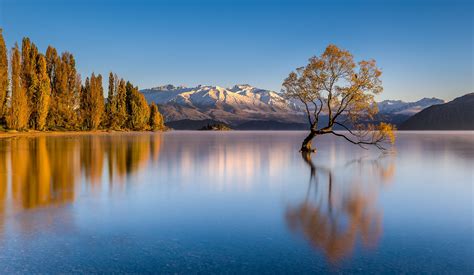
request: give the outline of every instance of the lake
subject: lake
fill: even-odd
[[[22,137],[0,139],[0,273],[114,272],[167,273],[303,273],[326,272],[391,273],[410,272],[439,273],[449,272],[470,274],[474,271],[473,242],[473,186],[474,132],[400,132],[394,149],[383,152],[374,149],[364,150],[335,137],[325,136],[314,140],[318,151],[309,158],[305,158],[297,151],[306,132],[214,132],[172,131],[164,133],[132,133],[101,135]]]

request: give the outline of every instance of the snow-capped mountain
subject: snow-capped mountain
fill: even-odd
[[[221,121],[233,125],[238,125],[246,122],[269,121],[287,123],[306,123],[303,106],[297,102],[284,99],[281,94],[273,91],[257,88],[247,84],[243,84],[227,88],[216,86],[200,85],[196,87],[189,87],[168,85],[147,89],[141,91],[149,102],[156,102],[167,121],[190,120],[212,120]],[[382,120],[398,124],[420,111],[433,105],[445,103],[444,101],[436,98],[424,98],[415,102],[406,102],[399,100],[386,100],[378,103],[380,117]]]
[[[426,108],[431,106],[445,103],[445,101],[440,99],[434,98],[424,98],[415,102],[406,102],[399,100],[386,100],[377,103],[379,109],[379,113],[383,114],[406,115],[410,116],[415,114]]]
[[[286,121],[299,121],[300,113],[300,109],[293,103],[285,99],[279,94],[273,91],[256,88],[245,83],[244,85],[236,85],[231,88],[225,88],[218,86],[211,86],[201,85],[191,88],[180,86],[176,87],[172,85],[161,86],[141,91],[149,102],[154,102],[158,104],[167,121],[186,119],[214,119],[233,124],[241,121],[271,119]]]

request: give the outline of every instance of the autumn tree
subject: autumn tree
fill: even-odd
[[[54,74],[56,70],[56,67],[59,63],[58,56],[57,52],[55,48],[49,45],[46,51],[46,64],[47,74],[50,80],[51,85],[51,89],[54,90],[55,79],[55,75]]]
[[[52,85],[52,104],[49,117],[50,126],[53,128],[57,128],[69,130],[75,130],[78,126],[78,98],[81,88],[79,75],[77,73],[75,66],[75,60],[72,54],[68,53],[69,52],[62,53],[61,57],[54,58],[55,50],[50,50],[50,54],[47,53],[47,58],[48,62],[47,69]]]
[[[31,42],[29,38],[23,38],[21,52],[16,44],[12,51],[11,61],[12,71],[11,95],[9,98],[8,63],[7,51],[0,28],[0,124],[4,118],[9,128],[20,130],[32,129],[43,130],[70,130],[85,129],[94,130],[100,128],[142,130],[163,128],[163,119],[156,106],[152,107],[152,117],[150,117],[150,108],[143,94],[139,92],[138,88],[111,73],[109,77],[108,98],[104,101],[102,82],[102,76],[93,74],[82,86],[81,78],[76,69],[76,61],[71,53],[65,52],[59,55],[54,47],[48,46],[45,55],[39,52],[35,44]]]
[[[22,48],[21,75],[21,79],[22,85],[26,91],[28,107],[28,126],[32,129],[37,129],[35,124],[37,115],[36,104],[37,100],[38,82],[38,78],[36,72],[36,65],[38,53],[38,50],[35,44],[30,41],[30,39],[25,37],[22,41]]]
[[[96,77],[94,73],[93,73],[90,79],[86,77],[85,85],[82,90],[81,101],[81,107],[83,114],[83,128],[90,130],[97,130],[101,122],[102,116],[104,112],[104,101],[102,83],[102,77],[100,74]]]
[[[128,128],[134,130],[147,130],[149,120],[150,112],[148,104],[143,94],[139,92],[137,87],[135,87],[128,81],[126,85],[127,97],[127,110],[129,115]]]
[[[91,128],[94,130],[98,128],[101,123],[102,118],[104,111],[104,99],[103,94],[102,77],[100,74],[96,77],[92,73],[91,82],[91,106],[92,110],[91,115]]]
[[[90,124],[90,112],[91,114],[90,105],[90,81],[89,77],[86,77],[84,85],[81,86],[80,99],[80,120],[82,129],[88,129]]]
[[[6,104],[8,92],[9,81],[8,76],[8,55],[6,45],[3,37],[2,30],[0,27],[0,122],[4,119],[6,107]]]
[[[17,130],[24,130],[27,128],[28,120],[28,104],[26,91],[22,84],[21,77],[21,60],[20,51],[17,44],[12,50],[11,59],[11,66],[12,72],[11,79],[12,83],[11,90],[11,103],[9,115],[8,120],[8,124],[9,128]]]
[[[127,122],[129,117],[127,110],[127,93],[126,84],[125,82],[122,78],[119,83],[118,82],[116,101],[116,107],[117,111],[115,117],[117,124],[118,125],[116,125],[118,129],[122,129],[127,126]]]
[[[49,110],[50,103],[51,97],[51,91],[50,80],[48,76],[46,63],[46,59],[44,55],[40,54],[38,58],[37,67],[38,89],[36,97],[35,108],[36,111],[35,124],[38,130],[44,130],[46,125],[46,121]]]
[[[334,45],[329,45],[321,56],[316,56],[309,59],[309,63],[305,66],[297,69],[286,78],[283,84],[284,94],[287,98],[296,99],[304,106],[310,130],[309,134],[304,140],[301,147],[301,152],[310,152],[314,151],[311,146],[313,138],[320,135],[331,134],[365,148],[365,145],[373,145],[380,149],[384,149],[383,144],[387,142],[394,142],[394,128],[391,124],[381,123],[377,125],[364,123],[371,120],[378,111],[374,96],[381,93],[383,89],[380,78],[382,73],[376,65],[375,60],[361,61],[356,64],[352,55],[346,50],[341,49]],[[348,134],[334,131],[335,127],[346,130]],[[327,116],[327,123],[321,120],[323,115]]]
[[[118,77],[111,72],[110,71],[109,77],[109,81],[108,94],[105,111],[106,113],[106,122],[106,126],[112,129],[118,129],[119,122],[117,118],[117,97],[118,81]]]
[[[157,105],[153,102],[150,106],[150,114],[149,125],[151,130],[160,130],[164,129],[164,124],[163,117],[159,111]]]

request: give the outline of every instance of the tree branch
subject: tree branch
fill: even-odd
[[[377,147],[378,149],[382,150],[386,150],[386,149],[378,143],[382,140],[380,139],[373,141],[354,141],[342,134],[339,134],[333,131],[328,131],[328,133],[332,133],[332,134],[337,136],[342,137],[351,143],[359,146],[362,148],[367,150],[367,148],[362,145],[373,145]]]
[[[357,137],[360,137],[357,135],[351,130],[346,126],[344,124],[337,122],[335,122],[333,123],[342,127],[346,130],[351,134]]]
[[[306,112],[308,120],[309,123],[311,128],[313,127],[313,123],[311,119],[309,108],[307,104],[302,98],[302,97],[298,95],[297,97],[298,97],[301,102],[305,105]]]

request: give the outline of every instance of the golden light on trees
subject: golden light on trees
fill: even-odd
[[[0,27],[0,120],[3,120],[5,115],[6,103],[8,92],[9,81],[8,76],[8,55],[6,45],[3,37],[2,30]]]
[[[164,128],[164,121],[163,117],[160,113],[156,104],[153,102],[150,106],[150,123],[149,121],[150,129],[153,130],[163,130]]]
[[[49,112],[49,109],[51,97],[51,87],[49,78],[47,74],[46,59],[44,55],[40,54],[38,60],[38,88],[35,105],[36,105],[36,126],[38,130],[45,130],[47,116]]]
[[[364,147],[364,145],[374,145],[383,150],[383,143],[394,142],[394,126],[388,124],[372,125],[365,122],[372,120],[378,111],[374,96],[381,93],[383,89],[380,77],[382,73],[374,60],[355,62],[352,55],[346,50],[341,49],[334,45],[329,45],[321,56],[316,56],[309,59],[309,63],[304,67],[297,68],[295,72],[290,73],[283,83],[284,95],[288,98],[297,100],[303,104],[310,129],[310,133],[304,140],[301,147],[302,152],[313,152],[311,144],[314,137],[325,134],[331,134],[341,137],[354,144]],[[346,130],[350,134],[343,134],[334,131],[335,126]],[[322,121],[323,114],[327,116],[327,123]]]
[[[10,112],[9,116],[8,123],[9,128],[17,130],[24,130],[27,128],[29,111],[28,110],[27,94],[26,93],[25,87],[23,87],[21,79],[21,61],[20,52],[17,45],[12,49],[11,66],[12,70],[12,74],[11,81],[12,79],[11,96],[11,103]]]
[[[40,53],[35,44],[26,37],[22,39],[21,51],[16,43],[11,53],[11,86],[8,76],[8,55],[2,31],[0,28],[0,129],[5,128],[16,130],[57,130],[64,131],[105,129],[122,130],[164,130],[163,118],[157,107],[151,110],[144,96],[137,87],[114,74],[110,71],[107,101],[104,101],[102,81],[102,76],[94,74],[83,83],[76,69],[76,61],[72,53],[66,52],[59,54],[54,47],[48,46],[45,54]]]

